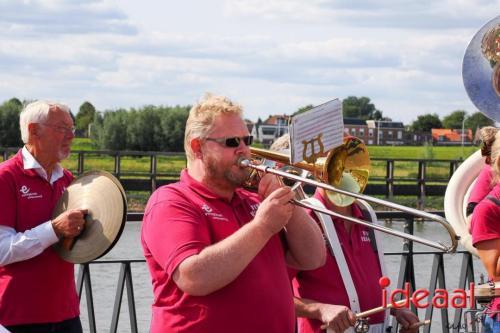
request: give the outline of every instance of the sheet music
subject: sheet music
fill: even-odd
[[[343,127],[342,103],[338,98],[317,106],[306,112],[292,117],[289,128],[291,144],[291,162],[296,163],[304,160],[304,141],[316,140],[321,133],[321,140],[323,144],[325,152],[341,145],[343,141]],[[319,152],[319,147],[318,142],[315,142],[315,152],[310,151],[312,145],[306,145],[306,156]]]

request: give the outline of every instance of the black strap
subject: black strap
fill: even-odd
[[[494,203],[498,206],[500,206],[500,200],[492,196],[488,195],[486,198]]]
[[[466,209],[466,215],[467,217],[471,215],[473,212],[478,203],[476,202],[469,202]]]

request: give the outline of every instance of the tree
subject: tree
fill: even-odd
[[[88,131],[89,125],[93,122],[96,111],[94,106],[90,102],[86,101],[80,106],[79,111],[76,116],[76,128],[79,134],[88,137],[89,135]]]
[[[168,109],[164,110],[161,116],[161,126],[164,137],[162,141],[163,145],[162,144],[161,150],[166,151],[170,151],[179,152],[184,151],[184,139],[185,127],[187,119],[189,114],[190,106],[178,106],[178,105],[173,108]]]
[[[15,98],[3,103],[0,107],[0,146],[7,147],[18,147],[22,145],[19,124],[19,115],[22,110],[22,103],[17,99]]]
[[[365,97],[350,96],[343,100],[343,116],[345,117],[363,119],[365,120],[370,119],[378,120],[382,118],[382,112],[376,109],[375,105],[370,102],[370,98]]]
[[[475,112],[465,120],[465,128],[468,128],[473,130],[474,131],[479,128],[481,128],[487,126],[495,126],[495,122],[480,112]]]
[[[464,119],[466,116],[467,112],[463,110],[457,110],[444,117],[442,123],[444,128],[455,129],[461,129],[462,127],[462,123]]]
[[[303,113],[310,110],[311,109],[315,107],[311,104],[308,104],[308,105],[301,107],[295,112],[291,115],[293,116]]]
[[[413,122],[411,126],[411,130],[417,132],[427,132],[427,133],[431,132],[432,127],[433,128],[442,128],[443,126],[441,121],[438,115],[434,113],[435,114],[426,114],[418,116],[416,120],[414,121]]]

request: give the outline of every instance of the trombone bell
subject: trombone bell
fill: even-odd
[[[370,160],[368,150],[364,143],[359,139],[355,137],[345,137],[342,145],[332,150],[325,156],[318,158],[315,163],[311,163],[303,161],[293,164],[293,166],[310,172],[314,178],[338,188],[355,193],[362,193],[367,185],[370,171]],[[249,148],[254,157],[262,158],[286,165],[292,165],[287,154],[251,147]],[[326,191],[328,199],[337,206],[347,206],[353,203],[355,198],[331,191]]]

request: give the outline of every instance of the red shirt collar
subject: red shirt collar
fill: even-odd
[[[22,172],[28,176],[33,177],[39,177],[38,173],[34,170],[36,169],[24,169],[24,164],[23,160],[22,149],[20,149],[13,158],[14,158],[15,163],[19,168]]]

